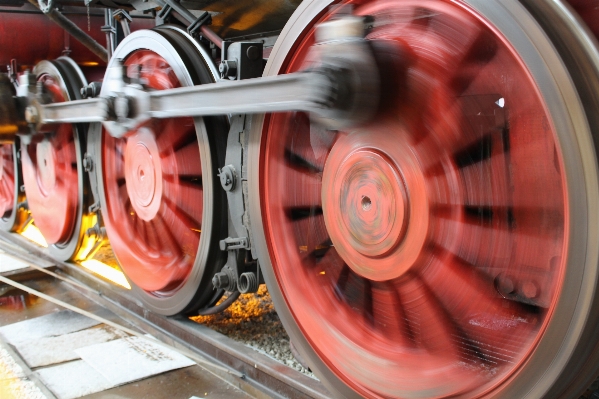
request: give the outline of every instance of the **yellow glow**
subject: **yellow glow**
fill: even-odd
[[[79,63],[79,65],[88,67],[97,66],[100,64],[98,62],[90,61],[88,62],[83,62]]]
[[[87,269],[127,289],[132,289],[125,277],[123,273],[101,262],[94,259],[91,259],[80,262],[81,265]]]
[[[321,275],[325,275],[327,273],[325,271],[321,271],[319,274]]]
[[[22,380],[16,372],[14,362],[12,358],[8,359],[4,357],[4,361],[0,362],[0,397],[8,399],[16,399],[17,397],[16,392],[24,388]]]
[[[4,125],[0,126],[0,134],[7,134],[5,135],[17,133],[18,129],[19,128],[15,125]]]
[[[48,247],[48,244],[39,230],[33,223],[29,223],[25,229],[21,233],[21,235],[41,246],[44,247]]]
[[[83,238],[81,246],[78,252],[74,258],[75,261],[80,261],[85,260],[93,255],[92,251],[98,249],[97,242],[97,238],[95,234],[90,234],[92,235],[85,234]],[[86,231],[93,227],[97,224],[97,216],[95,213],[88,215],[83,215],[82,220],[82,230]]]

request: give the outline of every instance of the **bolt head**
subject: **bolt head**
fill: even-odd
[[[230,165],[225,165],[221,170],[219,175],[221,183],[222,188],[227,191],[231,191],[234,187],[235,182],[235,178],[234,174],[235,172],[234,168]]]
[[[25,110],[25,118],[28,123],[37,124],[39,121],[39,115],[37,109],[33,106],[27,106]]]
[[[536,298],[539,294],[539,290],[537,286],[534,282],[530,281],[526,281],[522,286],[522,292],[526,298],[531,299],[532,299]]]
[[[253,61],[258,60],[256,59],[260,58],[260,52],[257,46],[249,46],[246,51],[247,58]]]

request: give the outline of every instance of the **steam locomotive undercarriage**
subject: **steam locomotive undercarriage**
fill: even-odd
[[[108,241],[137,296],[149,310],[166,315],[215,313],[265,282],[296,349],[335,396],[381,398],[576,398],[599,376],[599,168],[599,0],[316,0],[294,1],[164,0],[0,1],[0,63],[9,66],[0,79],[0,229],[20,232],[33,222],[49,244],[52,255],[61,260],[86,260]]]

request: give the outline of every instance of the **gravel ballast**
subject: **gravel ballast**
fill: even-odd
[[[291,351],[288,336],[276,312],[270,296],[265,285],[261,285],[257,293],[253,294],[242,294],[228,309],[217,315],[189,317],[193,321],[204,325],[236,341],[244,344],[286,365],[311,377],[316,378],[313,373],[304,367],[296,360]],[[93,258],[116,269],[121,270],[109,244],[101,247]]]
[[[204,325],[252,348],[286,365],[311,377],[316,378],[311,372],[300,364],[294,357],[290,349],[289,338],[276,312],[270,296],[265,285],[261,285],[258,292],[254,294],[244,294],[225,311],[216,315],[191,317],[191,320]]]

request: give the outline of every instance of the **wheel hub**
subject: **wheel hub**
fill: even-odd
[[[56,164],[55,159],[56,155],[51,142],[45,139],[37,144],[36,154],[38,169],[38,182],[41,194],[47,197],[56,184]]]
[[[368,257],[375,257],[387,254],[391,250],[402,240],[408,221],[408,199],[404,182],[398,167],[383,153],[371,147],[354,151],[340,163],[336,162],[337,158],[333,158],[325,167],[325,179],[335,182],[323,191],[323,208],[327,224],[331,226],[331,238],[335,246],[343,249],[350,259],[346,259],[354,271],[367,278],[375,278],[379,272],[378,268],[367,267],[359,262],[352,261],[354,251]]]
[[[162,169],[160,163],[160,158],[158,148],[153,134],[149,129],[143,128],[137,131],[133,136],[128,139],[125,151],[125,175],[127,191],[133,207],[138,216],[145,221],[149,221],[154,218],[160,206],[162,195]]]
[[[424,223],[410,223],[410,219],[420,217],[424,222],[427,218],[427,201],[423,190],[422,173],[406,146],[398,143],[392,148],[385,144],[387,140],[384,129],[372,128],[356,131],[336,141],[324,166],[322,198],[324,219],[332,242],[338,253],[352,270],[361,276],[377,282],[399,277],[414,267],[418,251],[422,245],[427,229]]]
[[[68,124],[54,125],[52,134],[34,136],[30,144],[23,144],[21,150],[21,159],[28,206],[36,225],[44,237],[47,243],[53,245],[52,250],[59,257],[70,258],[78,245],[79,235],[75,230],[78,220],[81,187],[78,175],[78,155],[77,148],[80,144],[76,136],[77,126]],[[34,72],[38,77],[38,84],[43,85],[54,102],[62,102],[69,99],[67,88],[71,79],[64,80],[66,76],[71,76],[71,67],[61,61],[55,61],[69,71],[61,73],[54,63],[45,61],[35,66]]]

